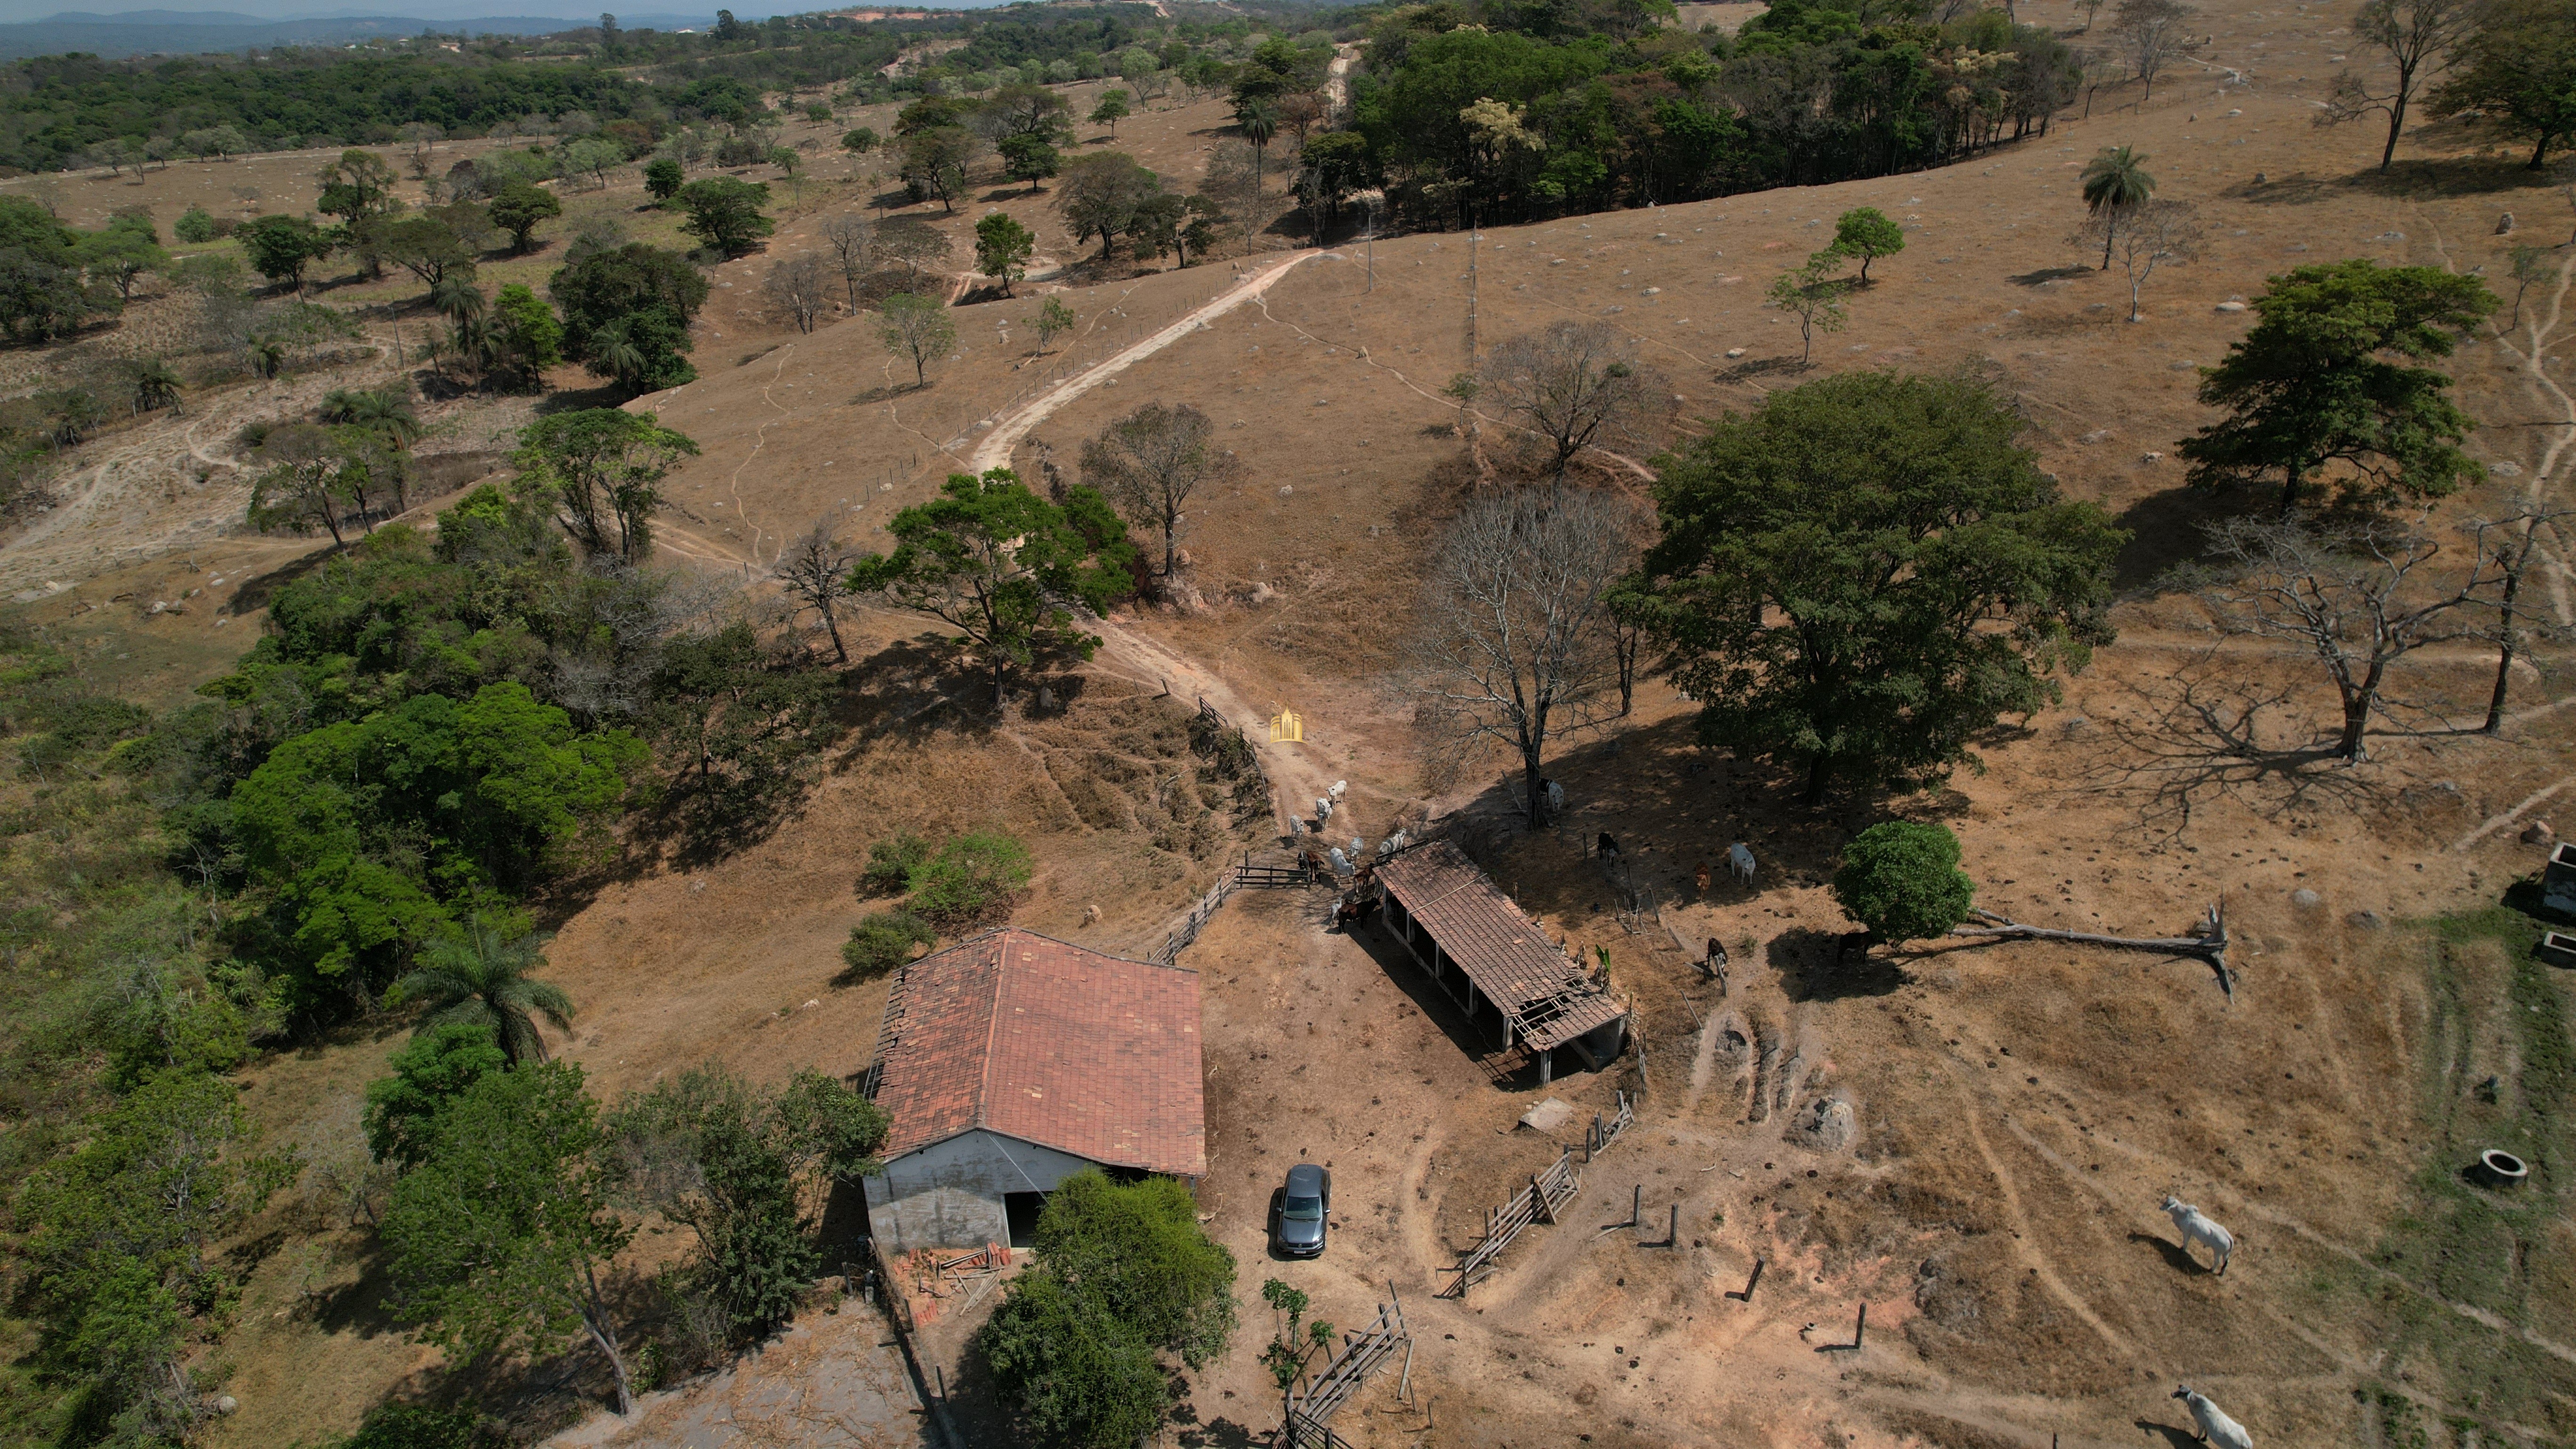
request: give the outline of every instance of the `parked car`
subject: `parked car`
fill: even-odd
[[[1308,1162],[1289,1168],[1276,1217],[1275,1240],[1279,1252],[1286,1256],[1319,1257],[1325,1250],[1329,1228],[1331,1182],[1328,1170]]]

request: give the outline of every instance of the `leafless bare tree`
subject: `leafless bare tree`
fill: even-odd
[[[1479,396],[1495,405],[1513,423],[1538,437],[1549,456],[1544,466],[1553,482],[1561,483],[1573,458],[1587,447],[1612,444],[1653,447],[1669,414],[1670,385],[1661,374],[1637,360],[1632,340],[1607,324],[1560,321],[1539,331],[1510,338],[1488,353],[1480,370]]]
[[[1237,480],[1244,470],[1235,455],[1214,445],[1212,422],[1194,405],[1150,403],[1116,421],[1082,448],[1081,465],[1085,481],[1103,492],[1132,522],[1161,530],[1164,546],[1163,576],[1168,579],[1174,570],[1177,535],[1188,499],[1201,485],[1222,485]]]
[[[2380,169],[2389,169],[2413,99],[2459,43],[2475,27],[2481,6],[2478,0],[2365,0],[2353,17],[2353,36],[2387,54],[2396,71],[2386,90],[2374,90],[2363,77],[2348,69],[2337,74],[2325,108],[2316,115],[2314,124],[2324,126],[2348,122],[2375,112],[2387,115],[2388,127]]]
[[[835,651],[836,663],[848,663],[846,646],[837,624],[838,603],[849,596],[848,579],[858,552],[834,534],[830,519],[823,518],[787,547],[776,562],[775,573],[800,613],[809,610],[820,615]]]
[[[2132,73],[2146,83],[2140,104],[2152,99],[2153,82],[2167,63],[2187,49],[2186,26],[2198,9],[2179,0],[2119,0],[2111,30]]]
[[[828,304],[829,273],[822,259],[809,252],[776,262],[770,267],[763,284],[764,295],[774,316],[792,319],[802,333],[811,333],[821,312]]]
[[[944,267],[951,254],[953,245],[948,236],[919,218],[905,216],[880,226],[873,241],[872,254],[876,258],[905,267],[909,278],[908,291],[921,293],[920,277],[924,270]]]
[[[2227,634],[2289,641],[2314,655],[2338,691],[2343,719],[2331,755],[2350,763],[2366,758],[2365,729],[2390,707],[2384,691],[2390,669],[2419,648],[2482,635],[2462,610],[2493,603],[2504,572],[2483,534],[2464,577],[2428,582],[2429,566],[2443,549],[2423,528],[2421,518],[2322,523],[2294,514],[2286,518],[2231,518],[2210,531],[2219,575],[2200,584],[2199,593]]]
[[[2196,260],[2204,232],[2195,206],[2178,200],[2151,200],[2123,208],[2103,207],[2088,214],[2085,224],[2068,240],[2090,251],[2097,243],[2125,266],[2131,295],[2130,322],[2141,320],[2140,299],[2144,286],[2158,266]]]
[[[1531,829],[1548,823],[1542,764],[1552,737],[1598,725],[1617,713],[1617,659],[1606,617],[1605,596],[1636,558],[1637,506],[1614,494],[1582,489],[1548,488],[1480,495],[1453,521],[1430,566],[1412,633],[1404,648],[1403,678],[1434,748],[1450,760],[1461,760],[1485,743],[1502,743],[1519,756]]]
[[[845,213],[827,220],[822,230],[822,236],[834,267],[845,286],[850,313],[855,316],[859,310],[858,284],[866,274],[877,229],[867,217],[859,213]]]
[[[2544,528],[2564,540],[2563,523],[2576,510],[2545,510],[2529,504],[2502,520],[2479,527],[2481,548],[2492,558],[2500,583],[2496,604],[2497,616],[2491,637],[2498,650],[2496,673],[2482,733],[2492,736],[2500,733],[2508,698],[2511,672],[2530,626],[2522,620],[2518,607],[2518,594]],[[2539,629],[2562,638],[2567,631],[2552,627],[2545,620]]]

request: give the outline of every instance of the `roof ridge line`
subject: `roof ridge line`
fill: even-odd
[[[1008,927],[969,938],[979,940],[987,936],[996,936],[993,971],[991,977],[986,1039],[981,1054],[972,1124],[977,1129],[990,1130],[988,1112],[995,1040],[998,1032],[999,1004],[1002,983],[1007,972],[1010,943]]]

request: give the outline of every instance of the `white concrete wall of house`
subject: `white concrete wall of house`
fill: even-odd
[[[889,1256],[924,1248],[971,1249],[1008,1241],[1005,1193],[1050,1191],[1065,1178],[1093,1164],[1082,1158],[980,1128],[913,1151],[888,1163],[884,1174],[864,1179],[872,1230]]]

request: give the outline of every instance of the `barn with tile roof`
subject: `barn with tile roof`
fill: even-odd
[[[1067,1176],[1094,1165],[1117,1175],[1161,1174],[1194,1180],[1206,1171],[1198,975],[1190,970],[1124,959],[1016,928],[986,933],[901,968],[892,985],[866,1089],[891,1120],[883,1174],[865,1179],[871,1229],[890,1252],[1025,1241],[1046,1193]]]

